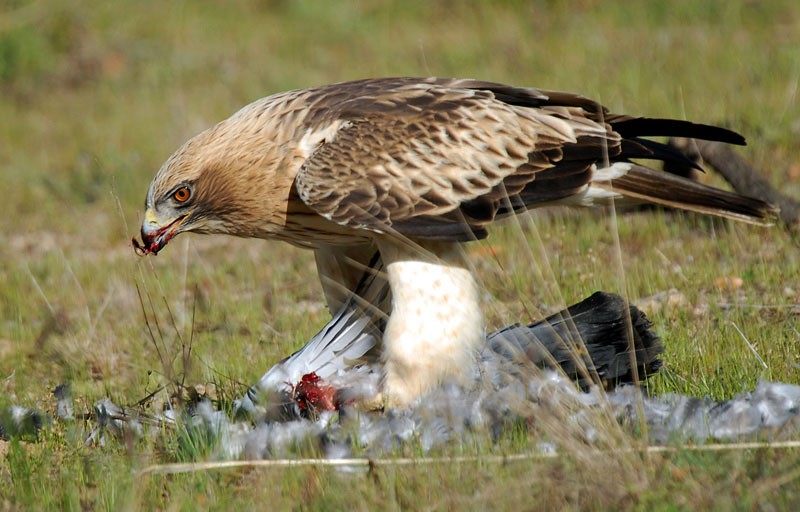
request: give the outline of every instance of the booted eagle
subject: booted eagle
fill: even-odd
[[[644,137],[677,136],[744,145],[743,137],[726,129],[677,120],[640,118],[616,114],[580,95],[470,80],[430,78],[387,78],[362,80],[282,93],[260,99],[186,142],[160,168],[148,189],[140,250],[157,254],[177,233],[190,232],[281,240],[313,250],[329,309],[335,314],[350,296],[375,254],[379,256],[391,289],[391,302],[374,305],[388,314],[380,350],[384,361],[383,398],[391,406],[404,406],[443,380],[472,374],[474,351],[485,335],[478,285],[463,255],[461,243],[486,237],[488,225],[497,219],[535,207],[558,204],[584,206],[607,204],[611,198],[652,203],[759,224],[770,224],[775,212],[764,202],[717,189],[634,163],[634,159],[662,160],[686,167],[695,165],[665,145]]]

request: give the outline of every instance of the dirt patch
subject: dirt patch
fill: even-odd
[[[11,339],[0,338],[0,359],[3,359],[10,355],[14,350],[14,343]]]

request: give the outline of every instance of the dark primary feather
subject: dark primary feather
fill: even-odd
[[[763,224],[765,219],[773,219],[776,209],[760,200],[746,197],[735,193],[714,188],[695,181],[671,174],[636,165],[626,175],[614,180],[603,186],[629,197],[668,207],[679,208],[707,214],[720,215],[747,223]]]
[[[490,334],[487,338],[490,349],[505,357],[520,362],[527,362],[540,367],[563,370],[567,375],[578,380],[583,387],[593,383],[592,376],[596,375],[600,381],[613,385],[638,382],[657,372],[662,366],[663,345],[651,329],[651,323],[642,312],[617,295],[597,291],[587,299],[541,321],[525,326],[518,325],[510,326]]]
[[[608,121],[616,132],[626,138],[633,137],[650,137],[657,136],[668,137],[677,136],[711,141],[715,141],[744,146],[747,142],[743,136],[733,131],[720,127],[695,123],[683,120],[644,118],[632,118],[623,116],[617,120],[613,117]]]

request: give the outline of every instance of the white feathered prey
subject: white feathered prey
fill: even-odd
[[[479,362],[470,378],[456,383],[468,393],[479,394],[480,383],[488,378],[490,387],[502,387],[502,382],[515,379],[521,381],[539,373],[537,369],[551,369],[577,381],[586,390],[592,385],[603,384],[607,387],[642,382],[661,368],[663,347],[658,337],[650,330],[651,324],[642,312],[617,295],[597,292],[588,298],[542,320],[525,325],[513,324],[488,334],[471,357]],[[268,370],[235,405],[235,410],[262,421],[287,420],[311,413],[298,397],[298,391],[309,375],[324,382],[322,392],[336,395],[325,398],[325,407],[331,409],[369,402],[379,393],[379,379],[383,372],[378,348],[383,317],[371,304],[382,302],[389,292],[389,285],[380,271],[379,262],[374,260],[350,299],[331,321],[302,348]],[[434,341],[436,333],[425,333]]]

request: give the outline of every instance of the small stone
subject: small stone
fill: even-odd
[[[710,305],[707,303],[701,303],[694,307],[692,311],[692,316],[696,318],[704,318],[709,314],[710,310]]]
[[[654,295],[636,301],[635,305],[647,315],[652,315],[662,311],[663,309],[672,310],[686,306],[688,301],[682,293],[673,288],[668,291],[658,293]]]
[[[715,282],[716,287],[721,290],[734,291],[738,290],[742,287],[744,283],[743,279],[737,276],[721,276],[716,279]]]

